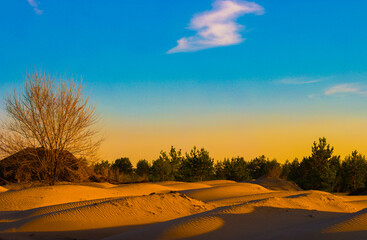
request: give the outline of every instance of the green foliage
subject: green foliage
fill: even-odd
[[[291,162],[288,161],[288,160],[283,164],[282,169],[282,177],[294,182],[300,182],[301,177],[300,166],[299,160],[296,158]]]
[[[341,163],[340,156],[332,156],[330,160],[330,167],[332,170],[332,172],[335,172],[335,179],[332,181],[334,181],[331,185],[331,189],[330,191],[336,192],[340,192],[341,190],[343,181],[342,176],[342,167]]]
[[[153,161],[151,171],[152,169],[152,173],[153,181],[164,181],[171,180],[172,173],[171,169],[171,165],[170,160],[166,152],[161,151],[159,158],[157,160]]]
[[[169,154],[169,158],[171,169],[170,175],[170,179],[172,180],[180,178],[179,174],[179,170],[183,159],[183,157],[181,153],[181,149],[177,151],[172,145]]]
[[[210,157],[208,152],[203,147],[199,150],[194,146],[192,150],[191,150],[189,154],[186,153],[186,157],[184,158],[180,167],[180,173],[185,180],[192,181],[201,181],[211,179],[214,175],[214,160]]]
[[[159,158],[157,160],[153,161],[151,170],[152,174],[152,180],[155,181],[179,180],[181,178],[179,170],[183,159],[181,152],[181,148],[180,150],[176,150],[172,145],[168,155],[165,151],[161,151],[160,154]]]
[[[145,177],[149,176],[150,168],[149,164],[147,160],[143,159],[144,160],[139,160],[137,163],[136,174],[141,177],[142,177],[146,178]]]
[[[112,165],[111,168],[114,170],[118,170],[120,174],[121,173],[122,173],[126,175],[129,175],[133,173],[133,167],[129,159],[130,158],[124,157],[116,160],[115,161]]]
[[[227,179],[226,176],[226,174],[224,170],[224,166],[223,161],[217,161],[217,162],[214,167],[215,174],[215,178],[218,179]]]
[[[256,179],[262,176],[266,175],[266,166],[267,160],[265,156],[263,155],[261,156],[251,160],[248,165],[248,166],[250,170],[250,176],[252,179]]]
[[[340,156],[332,156],[334,148],[327,144],[325,137],[319,139],[319,143],[314,142],[312,149],[312,155],[303,159],[300,165],[299,169],[301,177],[296,183],[305,189],[311,189],[327,191],[333,192],[338,183],[337,181],[338,171],[340,167]]]
[[[250,173],[246,163],[243,157],[236,157],[229,160],[230,159],[225,159],[223,163],[223,170],[225,179],[237,181],[241,181],[250,180]]]
[[[367,176],[367,162],[365,156],[361,155],[357,151],[353,151],[352,154],[346,157],[342,164],[343,190],[351,192],[356,190],[359,188],[364,188]]]
[[[256,179],[260,177],[265,176],[279,177],[281,174],[281,165],[275,160],[277,159],[270,160],[263,155],[258,157],[257,157],[249,162],[248,167],[250,174],[251,179]]]
[[[281,173],[281,177],[285,179],[288,179],[291,173],[291,167],[292,163],[288,160],[286,160],[284,164],[282,166]]]
[[[217,161],[214,167],[214,160],[210,157],[209,152],[202,148],[200,150],[195,147],[183,157],[180,150],[176,150],[172,145],[168,154],[162,150],[158,158],[153,161],[151,167],[147,160],[139,160],[134,174],[130,160],[126,158],[117,159],[112,165],[107,161],[98,162],[93,165],[94,171],[105,176],[114,178],[115,180],[128,182],[135,181],[165,181],[169,180],[190,181],[200,181],[212,179],[225,179],[237,181],[244,181],[252,179],[256,179],[263,176],[280,177],[294,182],[304,189],[312,189],[332,192],[346,191],[350,192],[366,187],[367,181],[367,161],[365,157],[354,150],[341,164],[339,156],[333,156],[334,148],[327,143],[325,138],[319,138],[319,141],[313,143],[311,156],[303,158],[301,162],[296,158],[291,162],[287,160],[284,164],[278,163],[276,159],[270,160],[263,155],[246,162],[243,157],[236,157],[222,161]]]

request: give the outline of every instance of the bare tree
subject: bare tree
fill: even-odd
[[[101,142],[96,127],[98,120],[94,107],[89,103],[89,98],[85,98],[80,84],[79,85],[71,79],[70,80],[63,78],[59,79],[41,72],[36,71],[28,75],[23,88],[19,93],[15,90],[13,95],[5,99],[7,118],[3,124],[2,133],[0,133],[0,150],[3,155],[10,155],[22,151],[27,151],[35,156],[38,162],[37,169],[38,174],[52,185],[58,180],[61,170],[65,169],[67,162],[63,155],[67,151],[80,158],[94,155]],[[25,160],[24,164],[28,164]]]

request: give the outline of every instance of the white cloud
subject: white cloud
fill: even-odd
[[[316,83],[324,81],[329,78],[320,78],[302,77],[287,77],[289,78],[284,78],[280,80],[277,81],[278,83],[288,85],[300,85]]]
[[[191,52],[209,48],[232,45],[241,43],[244,40],[239,32],[244,29],[244,26],[238,24],[234,21],[242,15],[251,13],[258,14],[263,14],[264,10],[263,7],[253,2],[234,0],[216,0],[213,4],[213,9],[196,15],[192,18],[189,27],[189,29],[197,31],[196,35],[182,38],[177,41],[178,45],[166,53]]]
[[[354,83],[350,83],[346,84],[339,84],[331,87],[325,91],[325,95],[329,95],[344,94],[354,94],[363,95],[367,95],[367,91],[365,90],[361,87]]]
[[[38,2],[35,0],[27,0],[28,2],[33,8],[36,14],[40,15],[44,12],[38,8],[39,2]]]

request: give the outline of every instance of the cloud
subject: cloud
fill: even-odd
[[[288,85],[298,85],[311,84],[320,82],[324,81],[329,78],[320,78],[302,77],[287,77],[289,78],[284,78],[280,80],[277,81],[278,83]]]
[[[38,8],[39,2],[38,2],[35,0],[27,0],[28,2],[33,8],[36,14],[40,15],[44,12]]]
[[[244,26],[236,23],[235,20],[242,15],[251,13],[258,14],[263,14],[264,10],[263,7],[253,2],[234,0],[216,0],[213,4],[213,10],[203,12],[196,15],[192,18],[188,28],[197,31],[196,35],[189,37],[183,37],[177,41],[178,45],[167,52],[167,53],[188,52],[192,52],[215,47],[232,45],[241,43],[244,40],[239,32],[244,29]]]
[[[365,90],[361,87],[354,83],[350,83],[346,84],[339,84],[331,87],[325,91],[325,95],[329,95],[346,94],[354,94],[363,95],[367,95],[367,91]]]

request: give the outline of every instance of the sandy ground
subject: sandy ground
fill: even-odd
[[[233,181],[210,181],[197,183],[169,182],[116,185],[104,183],[94,183],[78,185],[62,185],[30,188],[21,190],[9,190],[0,186],[0,239],[103,239],[107,240],[130,239],[367,239],[367,196],[339,196],[319,191],[302,191],[285,182],[268,181],[264,179],[259,182],[247,183],[237,183]]]

